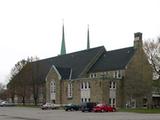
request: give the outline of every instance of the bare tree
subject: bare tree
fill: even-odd
[[[14,102],[14,98],[17,93],[18,96],[21,92],[22,93],[23,90],[18,89],[20,88],[25,89],[24,86],[25,85],[22,86],[21,82],[23,78],[19,75],[21,74],[19,74],[27,63],[28,62],[24,59],[22,59],[22,60],[17,62],[13,68],[11,69],[10,78],[8,85],[7,85],[10,98],[12,99],[12,102]],[[22,83],[24,84],[26,82]]]
[[[5,84],[4,86],[1,82],[0,85],[0,99],[4,99],[5,86]]]
[[[5,87],[6,86],[1,83],[0,84],[0,92],[4,92],[3,91]]]
[[[153,69],[153,80],[154,78],[153,85],[153,90],[156,94],[160,94],[160,38],[157,38],[157,40],[149,40],[144,43],[144,50],[152,67]]]
[[[7,91],[8,95],[7,93],[9,99],[10,97],[13,103],[16,102],[14,100],[16,93],[16,89],[17,83],[16,76],[12,76],[10,79],[10,80],[7,85]]]
[[[158,40],[149,40],[144,42],[144,49],[149,61],[152,66],[154,74],[154,77],[158,79],[160,79],[160,38],[156,39]]]
[[[27,64],[28,64],[38,59],[38,57],[28,57],[27,60],[24,59],[18,62],[15,65],[12,69],[10,75],[10,80],[7,86],[10,98],[12,99],[12,102],[14,102],[14,98],[16,94],[18,97],[19,98],[20,98],[22,103],[25,104],[25,99],[28,94],[29,94],[28,89],[32,88],[31,87],[29,82],[32,82],[28,80],[29,72],[30,71]]]

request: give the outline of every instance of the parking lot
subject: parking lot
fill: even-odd
[[[113,112],[95,113],[94,112],[88,113],[89,112],[84,113],[80,111],[67,112],[63,110],[42,110],[39,108],[34,108],[16,107],[0,107],[0,120],[160,120],[160,114],[143,114],[135,113],[117,112]]]

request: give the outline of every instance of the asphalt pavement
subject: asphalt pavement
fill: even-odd
[[[93,112],[89,113],[89,112],[84,113],[80,111],[72,111],[67,112],[63,110],[41,110],[40,108],[36,108],[18,107],[0,107],[0,120],[160,120],[160,114],[144,114],[136,113],[118,112],[113,112],[95,113]]]

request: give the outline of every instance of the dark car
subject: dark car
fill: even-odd
[[[65,111],[78,111],[80,107],[81,106],[77,105],[71,103],[64,106]]]
[[[96,103],[94,102],[85,102],[87,103],[82,103],[81,106],[81,111],[84,112],[86,111],[91,112],[96,105]]]

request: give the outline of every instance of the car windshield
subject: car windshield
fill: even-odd
[[[72,106],[74,104],[70,103],[69,102],[68,106]]]
[[[51,105],[51,103],[47,103],[44,105]]]
[[[97,107],[103,106],[103,104],[98,104],[95,106],[99,106]]]

